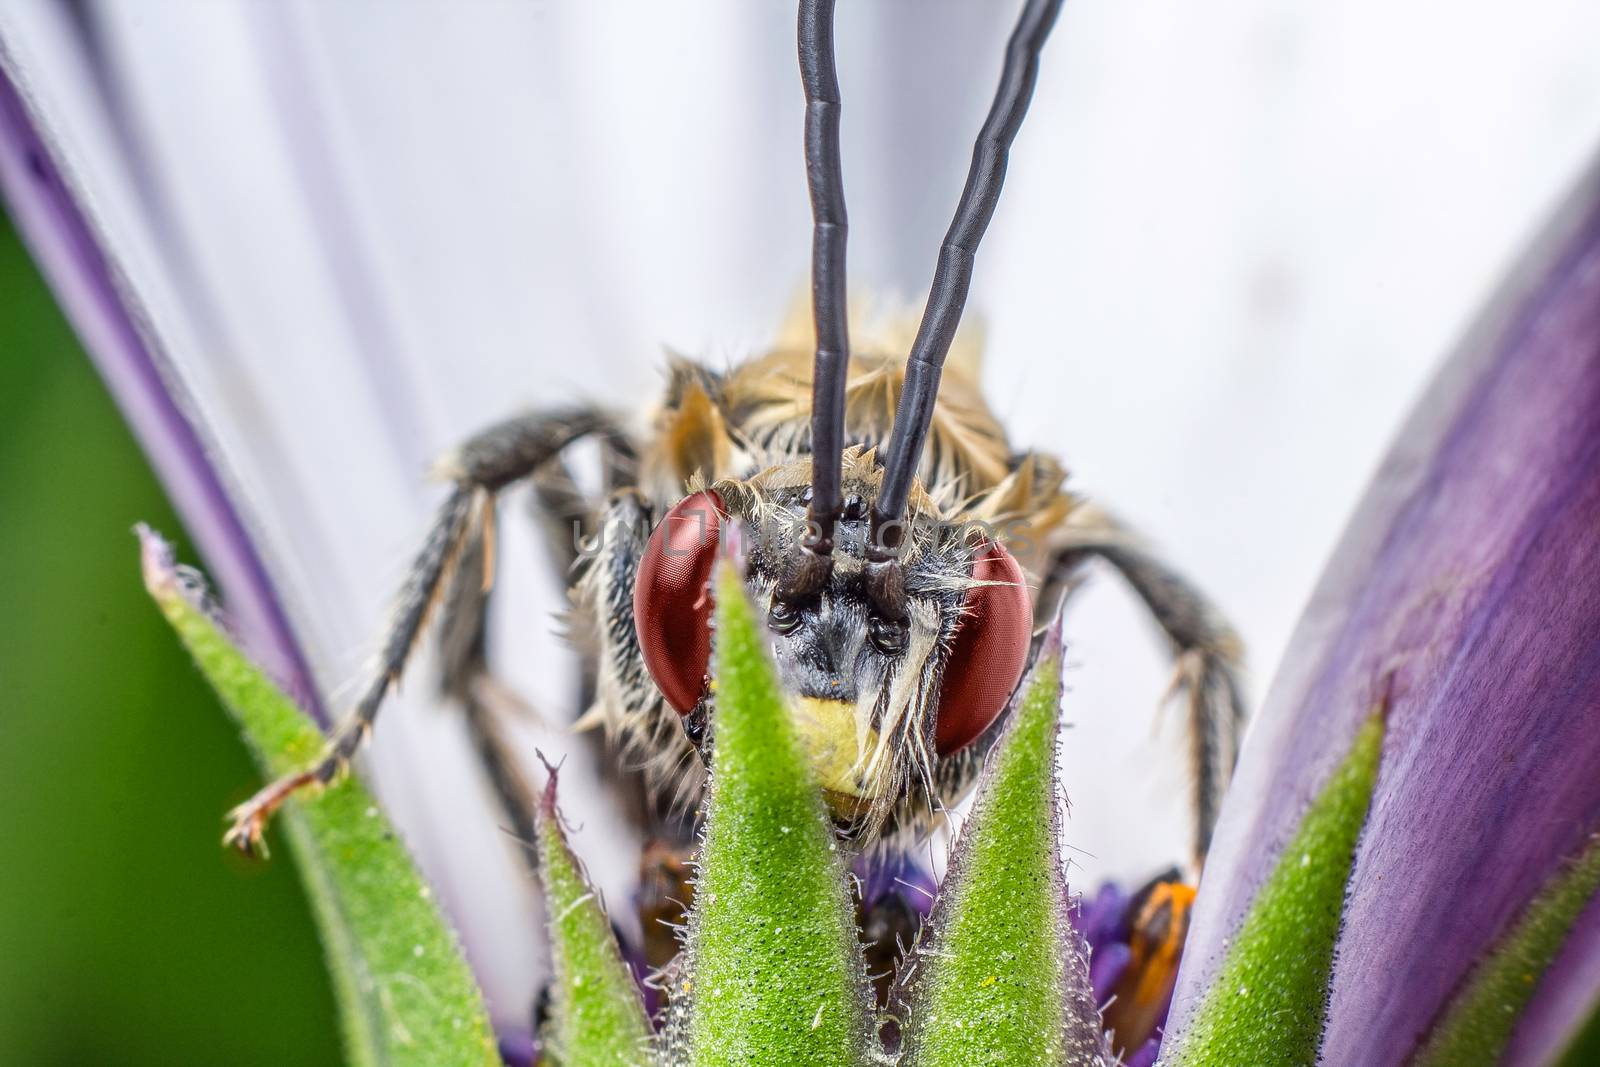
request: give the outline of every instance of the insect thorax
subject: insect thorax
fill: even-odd
[[[910,498],[902,548],[909,617],[904,654],[891,671],[861,645],[872,621],[859,587],[869,548],[867,516],[884,473],[874,454],[888,434],[903,380],[902,339],[891,330],[859,347],[847,378],[845,436],[841,481],[845,501],[829,588],[817,611],[815,640],[797,649],[775,638],[775,651],[789,679],[842,688],[841,697],[854,702],[861,749],[863,787],[875,796],[860,813],[870,838],[882,827],[894,838],[923,833],[936,809],[955,803],[970,788],[987,741],[940,759],[933,751],[930,717],[937,703],[944,658],[960,620],[975,549],[986,542],[1004,542],[1025,568],[1039,566],[1049,534],[1063,522],[1075,503],[1063,489],[1064,471],[1052,458],[1036,454],[1015,455],[977,387],[977,340],[961,338],[945,373],[918,478]],[[749,588],[761,608],[768,608],[785,566],[800,550],[810,493],[811,337],[804,321],[788,327],[772,350],[723,372],[676,358],[641,459],[638,494],[614,503],[611,521],[656,522],[686,494],[708,489],[716,493],[744,538]],[[596,716],[655,787],[686,807],[698,796],[704,771],[691,749],[697,725],[691,714],[687,733],[637,661],[638,648],[619,615],[632,612],[628,593],[644,534],[634,528],[592,562],[578,590],[600,628],[601,660]]]

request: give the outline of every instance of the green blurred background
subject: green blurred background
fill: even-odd
[[[311,919],[286,854],[265,865],[238,860],[219,846],[222,813],[259,781],[236,734],[141,589],[131,526],[141,519],[174,536],[182,532],[137,446],[6,219],[0,214],[0,729],[0,1062],[9,1065],[335,1064],[341,1061],[336,1018]]]

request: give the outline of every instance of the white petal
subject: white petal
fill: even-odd
[[[1339,532],[1413,398],[1543,217],[1600,144],[1600,72],[1587,45],[1600,30],[1600,7],[1578,0],[1520,3],[1358,0],[1329,5],[1240,0],[1205,5],[1068,3],[1047,52],[1038,92],[1015,154],[991,242],[982,253],[973,300],[991,322],[988,392],[1020,443],[1060,450],[1081,488],[1125,515],[1216,600],[1242,631],[1256,689],[1265,685]],[[1179,714],[1152,732],[1150,715],[1168,676],[1162,649],[1114,582],[1095,587],[1067,620],[1069,655],[1065,784],[1075,803],[1067,833],[1090,877],[1106,871],[1140,875],[1184,854],[1187,785]]]
[[[762,341],[804,276],[810,234],[798,140],[800,105],[791,23],[730,1],[689,20],[669,9],[486,4],[438,5],[147,2],[89,6],[82,22],[57,4],[20,2],[0,22],[7,51],[113,258],[121,268],[263,555],[323,694],[339,694],[357,673],[437,494],[421,477],[430,459],[480,425],[519,409],[588,397],[619,405],[651,394],[662,344],[730,359]],[[425,668],[385,713],[368,758],[379,789],[457,922],[503,1025],[525,1024],[540,969],[537,909],[483,792],[456,719],[436,709]],[[560,722],[570,717],[572,667],[548,620],[564,600],[525,530],[507,522],[496,662],[512,683]],[[581,821],[575,844],[610,900],[627,900],[638,856],[578,747],[560,732],[522,726],[518,745],[568,757],[563,802]],[[958,183],[962,144],[928,145],[950,182]],[[967,63],[947,72],[947,94],[977,72]],[[882,183],[859,197],[864,206],[898,195]],[[972,92],[961,118],[975,126],[984,96]],[[882,149],[852,147],[862,164]]]
[[[61,6],[17,0],[0,17],[2,36],[208,433],[326,692],[352,678],[436,496],[419,475],[430,458],[475,427],[519,408],[573,399],[644,400],[655,386],[660,345],[729,360],[759,344],[805,275],[809,240],[790,11],[728,0],[712,4],[126,2],[91,6],[99,67]],[[1273,663],[1325,554],[1398,415],[1513,247],[1600,135],[1600,72],[1589,54],[1600,12],[1584,1],[1355,3],[1318,7],[1254,0],[1199,6],[1070,3],[1055,35],[973,296],[991,326],[988,383],[1019,444],[1065,453],[1083,487],[1133,520],[1219,600],[1241,626],[1259,674]],[[1008,14],[996,5],[844,5],[840,33],[854,284],[916,294],[926,282],[997,67]],[[1071,619],[1070,837],[1095,872],[1138,873],[1183,853],[1181,744],[1146,725],[1167,673],[1131,606],[1115,588],[1093,592]],[[536,979],[536,912],[477,784],[455,721],[435,707],[420,671],[378,729],[371,768],[483,968],[501,1021],[524,1021]],[[496,663],[539,707],[565,711],[572,667],[546,621],[561,599],[525,532],[510,521]],[[603,799],[576,773],[564,776],[569,811],[584,813],[577,844],[613,902],[623,899],[634,859]],[[530,730],[521,743],[565,752],[564,738]]]

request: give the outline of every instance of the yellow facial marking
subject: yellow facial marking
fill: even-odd
[[[862,799],[872,799],[867,786],[860,781],[859,774],[867,756],[878,743],[876,731],[867,731],[864,739],[865,751],[858,742],[855,717],[855,703],[802,696],[793,701],[793,716],[800,740],[819,783],[827,793]]]

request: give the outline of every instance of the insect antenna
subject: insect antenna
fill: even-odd
[[[892,558],[903,537],[901,521],[933,415],[943,365],[950,348],[967,299],[977,249],[993,215],[1005,176],[1009,150],[1026,112],[1036,82],[1040,52],[1061,8],[1061,0],[1027,0],[1007,45],[1001,79],[994,101],[976,140],[970,169],[952,222],[940,250],[927,304],[908,358],[906,372],[885,457],[883,480],[872,512],[871,547],[880,563]],[[885,599],[898,599],[890,588]]]
[[[812,295],[816,345],[813,368],[812,433],[813,472],[806,551],[784,583],[784,599],[802,599],[819,591],[830,573],[834,528],[842,510],[841,465],[849,351],[846,282],[846,244],[848,231],[839,140],[840,94],[836,71],[834,41],[834,0],[803,0],[799,5],[797,36],[800,72],[806,100],[804,135],[807,178],[814,221],[812,256]]]

